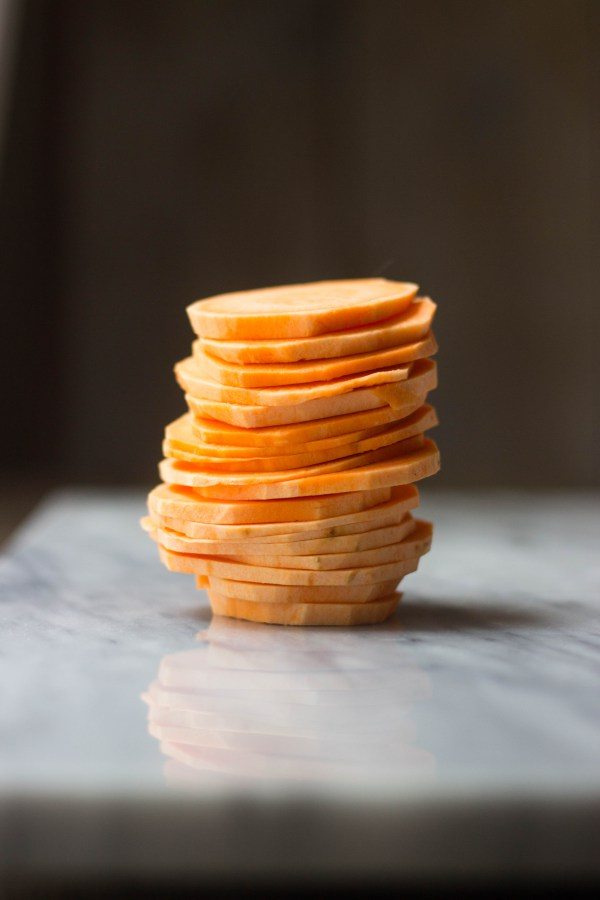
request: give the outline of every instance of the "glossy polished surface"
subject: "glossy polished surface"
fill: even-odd
[[[164,773],[169,784],[200,784],[207,773],[220,772],[237,778],[290,779],[297,781],[326,780],[331,783],[364,781],[387,784],[398,778],[433,777],[435,766],[434,756],[416,745],[416,727],[410,713],[414,704],[431,696],[430,680],[398,642],[397,623],[384,626],[366,640],[364,631],[288,630],[275,635],[264,626],[218,617],[199,636],[202,647],[163,657],[157,676],[144,697],[149,706],[149,732],[161,742],[161,750],[168,758]]]
[[[141,494],[74,493],[55,496],[31,519],[1,561],[1,625],[2,745],[0,752],[1,827],[13,864],[78,861],[84,867],[99,859],[121,868],[246,869],[259,865],[286,873],[309,858],[315,871],[339,870],[367,820],[371,837],[348,864],[359,872],[453,871],[458,853],[467,873],[506,867],[551,871],[554,863],[591,866],[595,855],[589,824],[598,822],[600,803],[600,573],[598,500],[585,495],[435,494],[421,508],[436,524],[433,551],[404,583],[405,598],[398,614],[386,625],[351,629],[281,628],[210,617],[204,593],[195,591],[192,579],[164,572],[136,520],[144,512]],[[134,844],[111,840],[124,809],[136,828]],[[51,831],[43,825],[50,805],[61,802],[69,811]],[[275,861],[270,848],[276,834],[283,843]],[[88,835],[84,844],[73,843],[74,832]],[[520,851],[510,837],[519,828]],[[235,840],[243,820],[246,839]],[[322,840],[336,847],[323,855]],[[12,833],[18,816],[21,840]]]

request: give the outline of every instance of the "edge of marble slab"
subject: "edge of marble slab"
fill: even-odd
[[[477,815],[457,815],[443,803],[408,805],[396,810],[364,809],[358,833],[346,806],[321,810],[287,801],[284,809],[268,807],[258,811],[241,803],[204,802],[202,806],[175,801],[157,806],[147,802],[137,814],[123,804],[115,808],[108,798],[106,806],[89,810],[64,803],[19,809],[19,844],[4,853],[4,870],[48,873],[93,872],[107,868],[114,874],[156,875],[161,873],[237,879],[252,874],[274,877],[381,876],[423,879],[516,876],[581,876],[600,874],[595,838],[600,820],[596,808],[564,807],[555,809],[546,805],[536,816],[528,806],[478,806]]]
[[[151,875],[170,874],[237,879],[252,874],[306,878],[373,876],[412,878],[429,882],[440,878],[543,877],[554,875],[575,878],[600,875],[596,836],[600,827],[600,808],[596,798],[584,795],[565,797],[562,802],[539,796],[529,790],[518,796],[480,796],[469,798],[448,792],[432,796],[406,796],[401,804],[385,804],[371,798],[361,804],[360,827],[357,832],[352,797],[325,804],[310,804],[310,797],[298,796],[258,804],[238,795],[224,798],[220,790],[216,796],[203,796],[201,804],[192,796],[147,797],[133,805],[127,797],[102,796],[91,807],[84,795],[75,800],[56,796],[5,798],[0,805],[0,842],[4,847],[0,871],[39,873],[90,873],[108,867],[113,875]],[[15,817],[19,827],[15,837]]]

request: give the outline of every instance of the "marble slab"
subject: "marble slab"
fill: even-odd
[[[597,873],[600,814],[600,498],[586,493],[425,493],[422,511],[436,522],[433,551],[405,582],[404,602],[394,619],[382,626],[347,629],[292,629],[211,618],[205,593],[195,590],[192,579],[163,571],[153,545],[137,526],[145,504],[140,492],[70,491],[51,496],[21,530],[0,560],[0,868],[66,873],[108,866],[115,873],[182,873],[241,878],[250,873],[298,877],[386,875],[418,879]]]

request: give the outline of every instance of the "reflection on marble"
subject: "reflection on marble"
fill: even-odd
[[[162,658],[157,677],[142,697],[148,705],[148,728],[168,759],[164,771],[168,783],[179,787],[197,785],[216,771],[238,778],[328,779],[362,781],[394,777],[431,778],[434,772],[434,755],[416,745],[416,729],[411,717],[411,706],[430,697],[430,680],[398,641],[398,623],[391,623],[379,629],[363,629],[285,629],[217,617],[197,636],[202,646]]]

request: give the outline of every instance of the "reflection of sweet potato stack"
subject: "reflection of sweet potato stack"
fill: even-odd
[[[428,678],[407,659],[392,630],[373,633],[367,640],[361,632],[305,633],[315,641],[292,642],[260,625],[232,622],[217,616],[202,637],[202,647],[163,658],[157,679],[143,696],[149,707],[149,732],[161,742],[162,753],[179,764],[168,768],[173,777],[191,778],[192,773],[220,772],[228,775],[288,778],[363,778],[402,774],[403,770],[428,775],[434,765],[430,754],[414,745],[415,729],[409,715],[411,704],[428,696]]]
[[[216,613],[261,622],[312,625],[368,624],[385,620],[399,604],[395,588],[406,574],[414,571],[431,544],[431,525],[411,518],[419,496],[411,483],[434,473],[439,465],[437,447],[424,434],[438,423],[434,409],[426,403],[427,393],[436,387],[435,340],[430,328],[436,306],[429,299],[416,299],[417,286],[379,278],[292,286],[227,295],[193,304],[188,311],[196,335],[192,356],[176,364],[176,378],[185,392],[189,412],[166,428],[160,474],[165,483],[151,492],[145,528],[158,543],[161,559],[170,570],[194,574]]]

